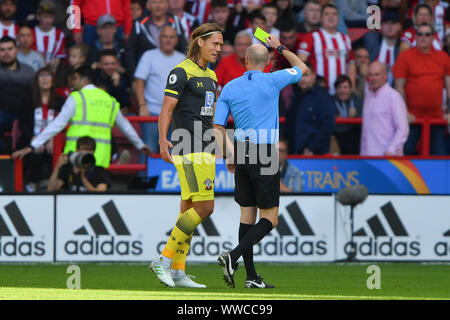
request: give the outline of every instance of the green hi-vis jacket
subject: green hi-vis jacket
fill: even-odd
[[[96,160],[96,165],[101,167],[108,168],[110,164],[111,154],[111,143],[112,129],[114,125],[117,113],[120,109],[120,105],[115,98],[99,88],[93,88],[85,89],[71,93],[71,96],[75,99],[76,105],[76,110],[75,114],[70,121],[70,126],[66,135],[66,143],[64,153],[72,151],[76,151],[76,143],[77,139],[83,136],[88,136],[92,138],[96,141],[96,147],[94,155]]]

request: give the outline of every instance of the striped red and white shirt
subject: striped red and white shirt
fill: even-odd
[[[350,37],[348,35],[338,32],[331,34],[321,28],[319,30],[308,33],[304,35],[299,45],[297,52],[307,55],[317,75],[324,77],[330,94],[334,95],[335,91],[334,84],[338,76],[347,73],[347,64],[355,61],[354,58]]]
[[[38,107],[34,110],[34,135],[36,136],[40,134],[48,125],[48,124],[54,120],[57,115],[57,112],[53,109],[48,107],[48,104],[43,103],[42,106]]]
[[[9,26],[5,26],[4,24],[0,22],[0,38],[4,37],[5,36],[9,36],[15,39],[17,37],[19,26],[17,23],[14,23]]]
[[[33,44],[32,49],[37,51],[43,55],[47,63],[56,58],[62,58],[66,57],[65,50],[65,37],[63,31],[54,27],[48,32],[42,32],[37,25],[33,30],[34,43]]]
[[[407,43],[411,46],[409,47],[414,47],[416,46],[416,42],[415,37],[417,31],[415,27],[410,27],[401,34],[400,39],[402,41],[408,42]],[[443,47],[441,42],[437,33],[436,34],[435,32],[434,37],[432,44],[435,50],[443,50]]]
[[[391,67],[393,67],[393,66],[395,62],[395,45],[391,46],[390,47],[384,39],[383,39],[381,43],[381,44],[378,56],[376,60],[386,64],[387,65]]]
[[[211,1],[209,0],[194,0],[193,3],[192,7],[191,12],[194,16],[196,16],[200,24],[206,23],[207,22],[211,20]],[[235,3],[238,3],[242,1],[240,0],[227,0],[229,8],[233,8]]]
[[[197,17],[198,20],[200,24],[207,23],[210,19],[211,2],[208,0],[195,0],[193,5],[192,8],[192,14]]]
[[[185,38],[188,40],[190,39],[192,33],[195,28],[196,23],[197,19],[196,16],[193,15],[187,12],[183,12],[183,16],[179,17],[181,26],[182,26],[184,33]]]
[[[394,78],[392,73],[392,69],[394,65],[396,59],[395,54],[395,45],[391,46],[390,47],[384,39],[383,39],[381,43],[381,44],[378,55],[376,59],[376,60],[385,64],[388,66],[388,82],[393,85]]]

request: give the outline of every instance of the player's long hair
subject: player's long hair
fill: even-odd
[[[201,38],[205,40],[209,38],[216,32],[222,32],[219,26],[215,23],[205,23],[198,27],[194,30],[191,36],[192,40],[188,48],[187,57],[196,63],[200,57],[201,53],[201,48],[198,44],[197,40]]]

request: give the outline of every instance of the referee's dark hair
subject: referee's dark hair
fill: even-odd
[[[90,83],[95,84],[96,80],[96,76],[95,72],[91,67],[87,66],[81,66],[73,71],[71,75],[74,76],[72,75],[78,74],[82,79],[83,77],[88,79]]]

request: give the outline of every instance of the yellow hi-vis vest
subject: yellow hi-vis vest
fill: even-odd
[[[120,109],[120,105],[115,98],[99,88],[93,88],[89,89],[83,89],[70,94],[75,99],[76,105],[76,110],[75,114],[70,121],[70,126],[66,135],[66,144],[64,150],[64,154],[72,151],[76,151],[76,143],[77,139],[84,136],[88,136],[92,138],[96,141],[96,147],[94,155],[96,161],[96,165],[101,167],[108,168],[110,164],[111,156],[111,143],[112,129],[114,125],[117,113]]]

